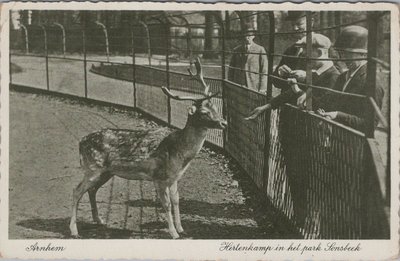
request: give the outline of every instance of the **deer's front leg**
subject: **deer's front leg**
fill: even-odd
[[[179,194],[178,190],[177,181],[175,181],[170,188],[170,194],[171,200],[173,207],[175,224],[177,231],[177,232],[181,233],[184,232],[184,229],[182,228],[180,216],[179,203]]]
[[[170,234],[173,239],[175,239],[179,238],[179,234],[177,232],[173,223],[171,209],[170,192],[168,186],[165,185],[160,182],[154,182],[158,196],[159,196],[161,203],[166,213],[166,217],[168,224],[168,229]]]

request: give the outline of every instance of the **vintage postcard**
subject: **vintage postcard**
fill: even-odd
[[[43,259],[240,260],[383,260],[399,258],[399,11],[395,4],[384,3],[228,4],[125,2],[7,3],[1,5],[1,105],[0,258]]]

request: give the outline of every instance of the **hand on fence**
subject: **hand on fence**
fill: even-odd
[[[303,84],[306,80],[306,71],[302,70],[293,70],[295,71],[291,71],[290,76],[291,78],[295,78],[298,82],[303,82]]]
[[[329,119],[330,119],[334,120],[337,116],[338,112],[337,111],[327,112],[326,112],[322,109],[318,109],[317,112],[318,115],[325,117]]]
[[[267,104],[256,108],[252,111],[248,117],[244,118],[246,120],[251,120],[255,119],[263,112],[271,108],[271,105],[269,104]]]
[[[305,109],[306,105],[306,93],[303,93],[302,95],[297,98],[297,106],[301,109]]]
[[[281,77],[289,77],[291,72],[292,72],[291,68],[290,67],[286,65],[283,65],[279,67],[278,70],[278,75]]]
[[[292,90],[295,94],[298,94],[302,92],[302,91],[299,87],[297,83],[297,82],[296,78],[289,78],[287,79],[290,86]]]

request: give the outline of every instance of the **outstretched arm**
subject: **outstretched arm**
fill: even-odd
[[[266,111],[271,108],[271,105],[268,103],[262,106],[260,106],[256,108],[252,111],[251,111],[249,116],[243,119],[247,120],[251,120],[256,119],[259,115],[265,111]]]

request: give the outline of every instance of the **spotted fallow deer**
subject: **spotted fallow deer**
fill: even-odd
[[[79,149],[81,165],[84,172],[84,178],[73,191],[73,206],[70,224],[71,236],[79,237],[76,221],[78,205],[83,194],[88,192],[92,211],[93,221],[103,225],[103,223],[98,214],[96,199],[96,191],[112,177],[116,176],[130,180],[144,180],[153,181],[156,190],[166,214],[169,234],[175,239],[184,231],[181,224],[179,208],[179,197],[177,183],[202,147],[206,137],[207,129],[211,128],[224,129],[228,123],[220,116],[210,99],[218,94],[209,93],[209,86],[204,82],[200,60],[196,59],[195,64],[197,72],[195,76],[188,68],[190,75],[201,83],[205,90],[203,97],[183,97],[174,95],[167,88],[162,87],[163,92],[172,99],[179,100],[189,100],[194,102],[188,111],[188,118],[185,127],[166,136],[162,130],[151,131],[114,129],[104,129],[85,136],[79,143]],[[175,225],[174,227],[171,210],[173,206]]]

